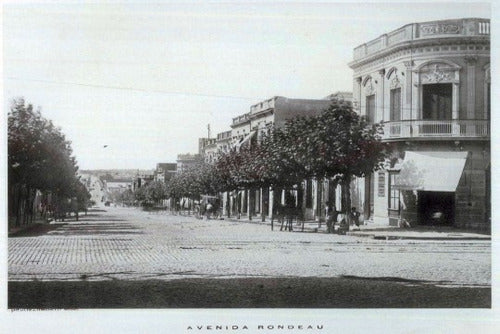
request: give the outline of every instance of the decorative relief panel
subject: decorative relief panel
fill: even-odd
[[[455,80],[455,75],[456,69],[452,68],[446,64],[433,64],[424,67],[420,70],[421,74],[421,84],[429,83],[433,83],[448,82]]]
[[[364,89],[365,95],[369,96],[375,93],[375,88],[373,84],[371,77],[365,84]]]
[[[425,36],[439,34],[459,34],[461,29],[460,25],[454,24],[430,24],[428,25],[421,25],[420,28],[420,34],[421,36]]]
[[[401,87],[401,83],[398,76],[397,77],[397,73],[394,78],[390,81],[390,89],[394,89],[399,88]]]

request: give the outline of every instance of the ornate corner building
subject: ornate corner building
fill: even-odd
[[[357,189],[366,220],[395,226],[402,218],[413,224],[441,224],[464,228],[489,230],[491,213],[490,141],[490,23],[488,19],[466,18],[409,24],[359,46],[354,49],[353,61],[348,65],[354,70],[353,96],[355,109],[371,122],[381,122],[384,128],[383,141],[390,143],[393,149],[392,158],[387,161],[385,168],[357,181]]]

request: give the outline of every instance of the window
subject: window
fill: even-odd
[[[369,123],[373,123],[375,120],[375,95],[371,95],[366,97],[366,118]]]
[[[448,84],[431,84],[423,85],[423,120],[452,120],[452,83]]]
[[[400,207],[400,190],[395,188],[394,187],[396,179],[397,175],[398,176],[399,172],[389,172],[389,205],[388,205],[390,210],[395,210],[399,211]]]
[[[390,92],[390,120],[393,121],[400,121],[401,119],[401,88],[395,88],[397,89],[392,89]]]

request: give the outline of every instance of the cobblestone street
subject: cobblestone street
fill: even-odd
[[[193,278],[280,277],[328,277],[349,276],[423,281],[432,284],[452,286],[489,286],[491,280],[490,257],[490,241],[459,241],[377,240],[352,236],[329,235],[322,233],[304,233],[271,231],[269,225],[221,220],[199,220],[193,217],[148,213],[131,208],[107,208],[102,211],[89,212],[89,216],[82,216],[80,221],[68,221],[43,235],[9,238],[9,281],[40,280],[92,280],[123,279],[127,280]]]

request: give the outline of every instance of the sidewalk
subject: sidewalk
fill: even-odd
[[[402,228],[372,223],[357,227],[351,227],[350,231],[345,234],[349,236],[365,237],[382,240],[476,240],[483,240],[488,241],[492,239],[490,234],[471,231],[444,226],[419,226],[411,228]],[[302,226],[302,222],[293,224],[293,232],[313,232],[326,233],[326,223],[322,221],[321,225],[316,221],[305,221]],[[241,220],[234,217],[229,218],[225,217],[223,219],[228,221],[268,225],[271,230],[271,221],[268,217],[263,223],[260,216],[256,216],[249,220],[248,217],[241,217]],[[275,220],[273,226],[273,230],[280,231],[281,224]],[[283,232],[287,232],[283,228]]]
[[[375,239],[388,240],[399,240],[403,239],[408,240],[483,240],[487,241],[491,240],[491,235],[484,233],[480,233],[451,227],[419,226],[411,228],[403,228],[371,224],[369,225],[363,225],[348,232],[347,235],[362,237],[367,237]]]

